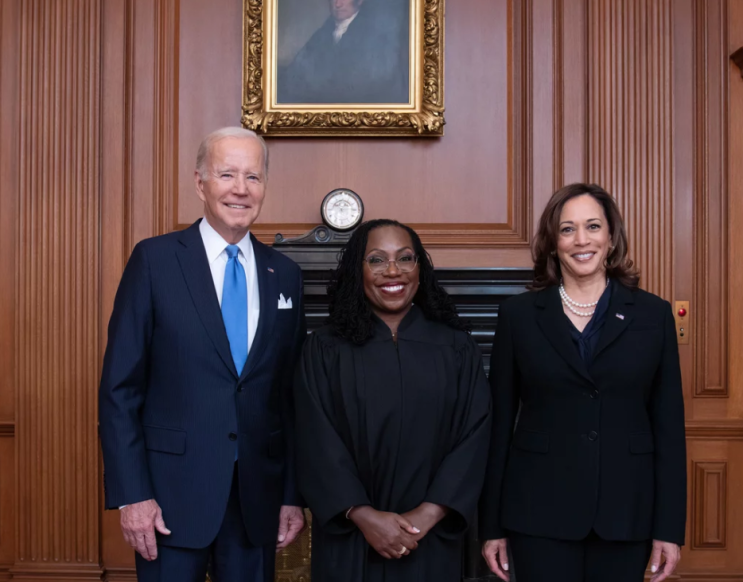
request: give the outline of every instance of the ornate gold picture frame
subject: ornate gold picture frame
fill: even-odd
[[[342,12],[343,6],[331,0],[243,0],[243,78],[242,123],[245,128],[273,136],[442,136],[444,123],[444,0],[347,0],[358,12]],[[384,10],[402,10],[387,15]]]

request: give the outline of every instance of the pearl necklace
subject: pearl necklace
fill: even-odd
[[[570,298],[565,290],[563,281],[561,280],[559,287],[559,291],[563,304],[573,313],[581,317],[590,317],[595,313],[595,309],[589,312],[580,311],[578,308],[589,308],[594,307],[598,304],[599,300],[591,303],[580,303]],[[606,286],[608,287],[609,283],[609,278],[607,278]]]

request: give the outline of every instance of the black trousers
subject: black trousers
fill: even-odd
[[[585,540],[571,541],[537,537],[511,532],[508,539],[511,551],[513,563],[511,567],[517,582],[642,582],[652,549],[652,540],[636,542],[616,541],[605,541],[593,532]]]
[[[248,540],[240,506],[238,476],[236,462],[230,494],[222,525],[214,541],[208,547],[197,549],[170,547],[158,543],[158,558],[150,563],[136,553],[136,563],[137,581],[142,582],[204,582],[208,571],[213,582],[273,582],[275,565],[275,544],[256,548]]]

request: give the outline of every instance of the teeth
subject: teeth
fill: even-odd
[[[228,204],[228,207],[238,209],[246,209],[247,207],[247,206],[231,204]]]
[[[393,286],[384,286],[383,289],[390,292],[395,292],[399,291],[403,289],[403,285],[397,285]]]
[[[576,258],[581,259],[586,259],[591,257],[592,255],[593,257],[593,253],[587,253],[583,254],[580,254],[574,255]]]

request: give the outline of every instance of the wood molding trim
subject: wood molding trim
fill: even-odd
[[[727,462],[711,461],[692,461],[692,477],[691,500],[692,505],[691,526],[692,549],[705,550],[726,550],[727,484]]]
[[[672,299],[673,283],[673,177],[672,170],[673,148],[671,26],[672,0],[660,0],[649,2],[617,2],[613,0],[591,0],[588,4],[588,105],[589,115],[588,180],[600,184],[616,198],[627,224],[630,254],[642,271],[644,288],[666,299]]]
[[[687,421],[686,426],[686,437],[689,439],[702,440],[743,440],[743,421],[735,420],[714,420],[712,421]]]
[[[725,57],[728,43],[727,26],[727,1],[713,2],[695,0],[693,16],[694,66],[694,134],[696,160],[694,166],[695,201],[694,218],[695,245],[693,262],[695,287],[692,308],[696,312],[694,316],[694,397],[727,397],[728,323],[728,281],[727,162],[727,109],[728,63]]]
[[[178,75],[179,61],[178,56],[180,0],[161,0],[153,3],[155,31],[154,81],[153,158],[153,231],[155,235],[167,234],[177,222],[178,144],[178,98],[179,92]]]
[[[15,433],[15,423],[11,421],[0,421],[0,437],[13,437]]]
[[[20,192],[18,208],[16,319],[15,349],[17,355],[15,444],[17,473],[15,562],[11,572],[15,579],[32,580],[70,579],[91,580],[100,578],[99,553],[100,545],[96,387],[98,382],[99,315],[100,171],[100,0],[29,0],[20,4],[20,133],[19,160]]]

